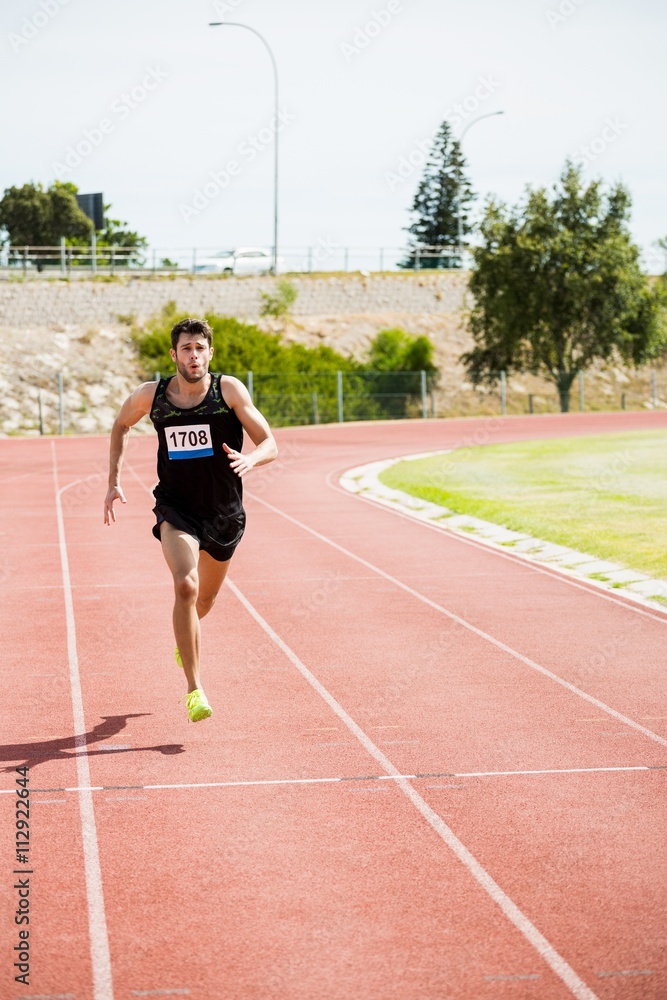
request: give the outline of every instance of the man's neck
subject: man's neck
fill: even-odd
[[[196,382],[189,382],[178,373],[175,377],[177,383],[173,394],[183,397],[195,399],[202,395],[205,395],[210,387],[212,377],[209,372],[200,380]]]

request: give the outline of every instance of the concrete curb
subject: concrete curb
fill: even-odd
[[[340,485],[348,491],[443,530],[468,537],[492,548],[508,552],[525,561],[543,564],[568,577],[582,580],[602,590],[618,595],[649,608],[667,613],[666,603],[651,598],[663,598],[667,603],[667,580],[653,578],[620,565],[577,550],[545,541],[469,515],[457,514],[442,506],[418,498],[386,486],[379,479],[380,473],[398,462],[414,460],[448,454],[448,450],[397,457],[350,469],[339,478]]]

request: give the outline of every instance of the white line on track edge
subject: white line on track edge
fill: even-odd
[[[661,736],[624,715],[598,699],[524,655],[440,605],[390,574],[335,542],[324,535],[252,493],[247,493],[252,499],[372,571],[433,609],[439,612],[469,631],[575,694],[589,702],[619,721],[627,725],[663,746],[667,747],[667,739]]]
[[[314,689],[318,693],[367,751],[396,782],[396,786],[400,788],[429,824],[453,852],[484,890],[578,1000],[598,1000],[596,994],[583,982],[572,968],[501,888],[438,815],[400,773],[391,762],[265,620],[231,580],[227,578],[227,584],[242,605]]]
[[[98,843],[92,793],[87,790],[90,786],[89,764],[86,754],[77,755],[76,762],[78,783],[80,787],[79,802],[86,887],[94,1000],[113,1000],[111,964]],[[86,728],[78,661],[74,611],[61,496],[66,489],[74,483],[59,489],[55,442],[51,441],[53,473],[66,621],[69,674],[76,747],[86,747]]]

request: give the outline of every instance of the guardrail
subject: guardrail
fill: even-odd
[[[68,246],[63,242],[57,246],[7,246],[0,248],[0,271],[17,274],[26,278],[58,274],[64,278],[82,274],[113,274],[131,272],[142,274],[171,273],[223,275],[227,270],[236,275],[264,273],[271,267],[270,252],[268,261],[237,257],[233,261],[220,257],[220,247],[186,248],[161,247],[145,248],[90,246]],[[279,248],[279,273],[299,274],[362,271],[383,273],[388,271],[442,269],[458,269],[467,262],[467,251],[459,246],[401,248],[391,247],[348,247],[323,240],[310,246]]]

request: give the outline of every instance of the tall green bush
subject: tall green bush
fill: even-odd
[[[411,405],[421,394],[420,370],[426,369],[430,385],[438,372],[432,362],[433,344],[425,337],[412,337],[401,330],[381,331],[371,344],[366,358],[362,363],[323,344],[313,348],[301,344],[283,342],[279,334],[268,333],[234,318],[208,314],[205,318],[212,328],[214,355],[211,369],[233,375],[246,382],[248,370],[254,373],[253,391],[255,403],[274,426],[334,421],[338,419],[337,372],[343,372],[344,379],[346,419],[366,419],[407,416]],[[132,337],[148,378],[158,371],[163,375],[176,372],[170,354],[170,332],[173,326],[186,316],[170,301],[161,312],[142,326],[133,328]]]

